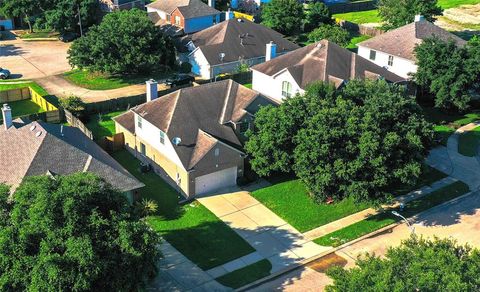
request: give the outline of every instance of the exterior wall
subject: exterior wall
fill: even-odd
[[[417,67],[414,61],[395,56],[393,58],[393,65],[388,67],[388,62],[389,54],[383,53],[385,52],[376,51],[376,57],[374,61],[370,59],[370,49],[359,45],[358,50],[358,54],[368,60],[400,76],[406,78],[410,78],[409,73],[414,73],[417,71]]]
[[[210,27],[220,22],[220,16],[219,14],[217,15],[212,15],[194,18],[186,19],[184,22],[184,26],[183,26],[185,34],[197,32]]]
[[[191,191],[191,195],[195,193],[195,179],[200,176],[237,166],[237,177],[243,177],[244,169],[244,159],[239,151],[235,150],[229,146],[222,143],[217,143],[216,146],[211,149],[195,167],[191,173],[190,178],[189,187]],[[219,148],[219,156],[215,156],[215,149]]]
[[[185,28],[185,20],[183,16],[178,9],[176,9],[171,13],[170,22],[172,24],[176,25],[175,20],[175,19],[177,16],[180,17],[180,22],[179,26],[183,28]]]
[[[5,27],[6,30],[10,30],[14,29],[14,25],[13,20],[9,19],[1,19],[1,16],[0,19],[0,25]]]
[[[273,77],[267,75],[255,70],[252,70],[252,89],[257,91],[280,102],[285,98],[282,95],[282,85],[283,81],[289,81],[292,85],[292,95],[297,93],[303,94],[304,90],[301,89],[288,71],[283,72],[277,76]]]

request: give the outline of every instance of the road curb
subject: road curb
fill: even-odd
[[[392,229],[404,223],[402,220],[391,224],[375,231],[343,244],[330,250],[324,252],[312,257],[301,261],[301,262],[293,264],[268,276],[263,278],[244,286],[234,290],[235,291],[246,291],[253,288],[257,287],[264,283],[279,277],[284,274],[303,266],[309,263],[331,254],[356,243],[367,238],[373,237],[379,234]],[[446,205],[453,203],[466,197],[473,194],[474,191],[470,191],[458,197],[457,197],[416,214],[406,219],[409,220],[414,219],[426,213]]]

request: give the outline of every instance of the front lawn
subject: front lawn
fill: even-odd
[[[378,14],[378,10],[366,10],[368,11],[351,12],[347,13],[335,14],[332,16],[336,19],[339,19],[348,21],[359,24],[370,23],[380,23],[383,21],[382,20]]]
[[[178,204],[180,197],[179,193],[171,187],[158,176],[152,172],[141,174],[139,161],[134,158],[128,151],[124,150],[113,154],[113,157],[126,168],[129,172],[147,186],[140,190],[141,197],[158,201],[158,211],[156,215],[147,218],[147,222],[171,244],[184,255],[201,268],[205,270],[215,267],[248,254],[254,251],[252,247],[217,217],[202,205],[195,201],[182,207]]]
[[[371,207],[369,203],[356,203],[353,199],[348,198],[334,204],[317,204],[309,195],[305,187],[301,181],[297,179],[295,180],[283,181],[268,187],[254,191],[252,195],[279,216],[302,233]],[[425,168],[418,182],[415,186],[397,185],[391,187],[390,189],[394,196],[402,195],[426,185],[429,185],[447,176],[445,174],[426,165]]]
[[[313,241],[316,243],[323,246],[331,246],[336,247],[382,228],[398,221],[402,219],[391,214],[392,210],[388,210],[378,214],[321,237]],[[426,196],[410,202],[406,204],[405,209],[401,214],[407,218],[460,196],[468,192],[470,188],[465,183],[458,181],[433,192]]]
[[[32,33],[26,31],[18,33],[18,36],[22,39],[26,39],[26,40],[38,38],[45,38],[56,39],[59,37],[59,33],[54,31],[48,30],[36,30]]]
[[[115,111],[110,113],[102,114],[94,114],[89,117],[89,121],[86,125],[89,130],[93,133],[95,140],[102,137],[113,136],[115,133],[115,123],[113,120],[113,118],[124,113],[126,111]]]
[[[222,276],[215,279],[222,285],[236,289],[244,286],[269,275],[272,268],[272,266],[269,260],[265,259],[258,262],[252,264],[245,267]]]
[[[480,127],[477,127],[472,130],[464,133],[459,136],[458,151],[461,154],[465,156],[473,157],[477,155],[478,153],[478,149],[480,146]]]
[[[86,70],[73,70],[68,72],[64,73],[64,77],[69,81],[74,84],[81,87],[92,90],[107,90],[120,88],[132,85],[144,83],[145,81],[153,78],[157,80],[165,78],[171,74],[170,72],[159,72],[146,75],[111,75],[100,73],[91,72]]]

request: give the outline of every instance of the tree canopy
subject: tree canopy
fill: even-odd
[[[137,9],[132,9],[111,13],[105,16],[101,24],[92,26],[87,34],[74,42],[68,52],[68,58],[71,65],[83,69],[87,69],[107,73],[118,74],[148,73],[163,66],[172,66],[175,61],[175,49],[171,40],[160,32],[149,19],[146,13]]]
[[[133,291],[141,287],[145,279],[156,274],[156,263],[160,255],[157,246],[159,239],[158,235],[148,227],[144,221],[139,221],[133,213],[124,195],[113,189],[104,181],[91,173],[80,173],[72,175],[52,177],[48,176],[28,177],[16,190],[11,200],[7,200],[8,188],[0,185],[0,290],[5,291]]]
[[[415,53],[417,60],[418,69],[414,76],[415,81],[433,96],[434,102],[436,107],[449,110],[463,110],[467,109],[474,93],[480,89],[480,39],[474,38],[464,47],[459,47],[452,41],[446,42],[436,38],[427,39],[420,45],[415,48]]]
[[[353,197],[359,200],[382,199],[390,195],[385,189],[393,183],[401,182],[408,184],[415,183],[421,172],[423,160],[430,146],[433,135],[432,126],[424,120],[414,98],[406,95],[403,88],[388,84],[384,81],[366,81],[352,80],[339,92],[333,86],[320,83],[310,85],[304,95],[298,95],[289,99],[277,107],[264,107],[255,116],[255,129],[247,134],[249,138],[245,145],[245,149],[251,158],[252,169],[260,175],[267,176],[274,172],[294,172],[305,184],[310,193],[320,202],[330,198],[341,199],[345,197]]]
[[[343,47],[347,46],[350,42],[351,39],[350,34],[347,30],[337,25],[328,25],[324,24],[315,29],[309,33],[308,37],[311,42],[316,42],[321,40],[326,39],[335,43]]]
[[[316,2],[309,5],[309,8],[306,13],[306,17],[305,30],[310,31],[314,29],[323,24],[333,24],[333,20],[330,11],[326,5],[322,2]]]
[[[415,15],[423,15],[427,21],[433,22],[436,20],[436,16],[442,15],[443,9],[438,5],[437,0],[406,0],[402,1],[394,0],[379,0],[378,5],[379,14],[385,23],[384,27],[387,29],[393,29],[405,25],[414,21]]]
[[[480,291],[480,251],[466,246],[461,246],[451,239],[436,239],[432,241],[418,238],[412,238],[402,243],[400,247],[390,248],[387,252],[384,259],[368,254],[358,259],[354,268],[347,270],[337,267],[327,271],[328,275],[333,278],[334,284],[327,287],[326,291],[419,291]]]
[[[301,30],[301,24],[304,18],[304,14],[303,5],[299,1],[295,0],[272,0],[271,2],[264,5],[262,9],[262,24],[263,24],[283,34],[288,35],[292,35],[297,31]]]

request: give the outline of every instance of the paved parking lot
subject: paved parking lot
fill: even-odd
[[[7,40],[5,41],[0,41],[0,66],[11,71],[12,74],[11,79],[34,79],[63,73],[70,70],[71,68],[67,60],[67,51],[70,45],[57,41],[35,41]]]

